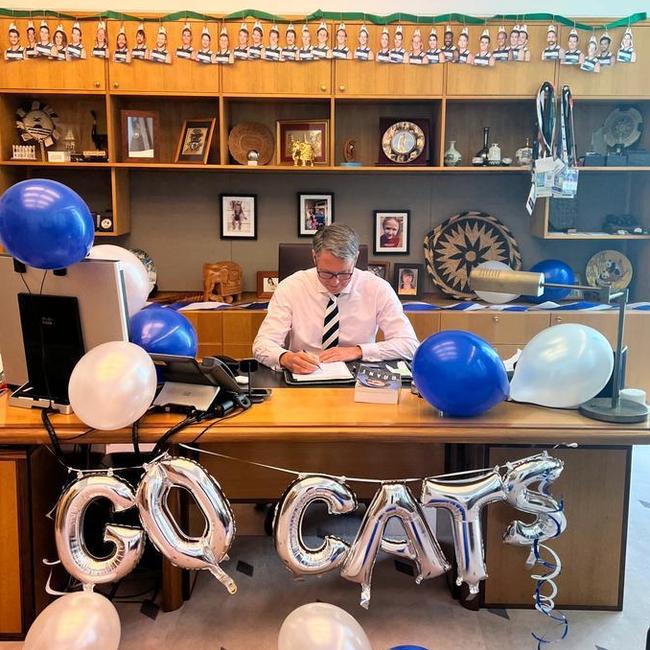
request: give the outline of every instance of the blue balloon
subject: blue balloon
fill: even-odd
[[[130,319],[130,340],[150,353],[166,354],[192,357],[196,356],[198,345],[197,335],[190,321],[180,313],[171,309],[158,306],[151,306],[136,313]]]
[[[29,266],[42,269],[55,269],[64,268],[81,261],[87,256],[93,244],[95,228],[90,210],[82,198],[70,188],[58,182],[46,179],[32,179],[17,183],[6,190],[0,199],[0,239],[9,254]]]
[[[420,393],[427,401],[446,415],[451,416],[467,417],[481,414],[505,399],[509,392],[509,384],[505,367],[496,350],[480,337],[469,332],[452,330],[440,332],[429,337],[420,345],[415,354],[412,365],[414,381]]]
[[[572,268],[560,260],[550,259],[537,262],[529,271],[543,274],[546,282],[565,284],[575,284],[575,278]],[[556,302],[565,298],[570,294],[571,289],[546,288],[541,296],[525,296],[526,300],[533,303],[539,304],[546,301],[551,301]]]

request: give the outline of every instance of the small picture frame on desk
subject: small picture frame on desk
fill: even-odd
[[[393,285],[397,294],[400,299],[409,300],[416,300],[420,298],[421,292],[423,269],[423,265],[414,263],[397,263],[394,268]]]
[[[257,297],[261,299],[270,299],[278,285],[278,271],[257,271]]]
[[[159,117],[158,112],[133,110],[121,110],[122,142],[122,162],[159,162]]]
[[[175,163],[183,163],[206,164],[208,159],[211,144],[216,121],[216,118],[199,119],[185,120],[182,127],[176,152]]]
[[[221,194],[221,220],[220,239],[257,239],[257,195],[253,194],[239,194],[235,195],[227,194]]]
[[[307,166],[316,165],[329,165],[329,120],[278,120],[277,125],[277,165]],[[304,143],[311,146],[302,148],[299,146]]]
[[[381,254],[405,255],[409,254],[410,225],[410,211],[406,210],[378,210],[374,212],[374,254]]]
[[[298,193],[298,237],[312,237],[317,231],[326,226],[331,225],[334,221],[334,193]]]
[[[367,270],[379,277],[389,282],[389,274],[390,262],[369,261]]]

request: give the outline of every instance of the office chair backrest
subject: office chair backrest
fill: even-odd
[[[280,281],[297,271],[311,268],[313,267],[312,252],[311,244],[280,243],[278,251],[278,273]],[[368,246],[361,243],[356,267],[362,270],[367,270],[368,266]]]

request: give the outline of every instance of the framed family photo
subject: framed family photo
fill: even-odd
[[[326,226],[331,225],[334,221],[334,194],[330,193],[298,193],[298,237],[311,237],[320,229]]]
[[[410,211],[406,210],[399,211],[385,210],[380,211],[374,211],[374,254],[409,254],[410,225]]]
[[[265,299],[271,298],[278,284],[278,271],[257,271],[257,297]]]
[[[221,224],[220,235],[221,239],[257,239],[257,196],[253,194],[241,195],[221,194]]]
[[[369,261],[367,270],[379,277],[389,282],[389,274],[390,262]]]
[[[301,149],[300,144],[305,143],[311,146],[311,163],[329,165],[329,120],[279,120],[277,124],[277,165],[304,165],[305,152]]]
[[[158,127],[159,117],[157,112],[153,111],[121,110],[122,140],[122,159],[125,163],[129,161],[138,162],[157,162],[159,158],[159,136]]]
[[[202,119],[185,120],[182,127],[176,152],[175,162],[206,164],[210,150],[211,143],[216,121],[215,117]]]
[[[393,282],[394,280],[394,287],[398,297],[406,299],[417,299],[420,297],[423,278],[423,265],[414,263],[399,263],[395,264]]]

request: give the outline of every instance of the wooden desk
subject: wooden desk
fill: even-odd
[[[191,442],[242,458],[311,471],[323,471],[350,476],[393,478],[434,474],[458,467],[466,469],[496,464],[563,443],[578,442],[579,449],[559,449],[552,452],[566,460],[566,470],[553,487],[553,494],[564,496],[568,521],[567,531],[551,544],[564,559],[558,606],[604,609],[621,609],[631,450],[632,444],[650,444],[650,425],[646,423],[619,427],[587,419],[576,412],[505,403],[476,419],[445,419],[424,401],[403,390],[400,405],[356,404],[349,389],[277,388],[269,401],[203,431],[206,425],[190,427],[173,438],[173,442]],[[3,542],[0,548],[0,570],[4,575],[26,569],[15,557],[21,536],[26,534],[25,516],[16,515],[28,493],[33,535],[42,536],[47,523],[39,514],[58,492],[58,486],[49,481],[26,485],[19,476],[44,477],[43,458],[50,455],[34,446],[49,442],[38,412],[8,407],[6,394],[0,400],[0,476],[3,480],[3,497],[0,501]],[[492,606],[529,606],[532,583],[525,565],[525,550],[501,544],[500,538],[507,522],[521,514],[502,504],[489,506],[486,529],[487,564],[490,576],[482,592],[482,604]],[[278,499],[289,481],[285,475],[203,455],[200,462],[218,479],[230,501],[269,501]],[[90,432],[73,416],[56,415],[51,418],[61,440],[77,444],[130,442],[130,431]],[[141,442],[154,442],[180,417],[169,415],[148,415],[140,429]],[[0,588],[0,604],[23,602],[15,595],[17,581],[4,580]],[[30,616],[20,611],[11,620],[24,622],[14,632],[26,629]],[[44,586],[31,568],[32,592],[41,593]],[[371,498],[371,486],[353,485],[360,498]],[[180,604],[178,593],[167,594],[169,608]]]

